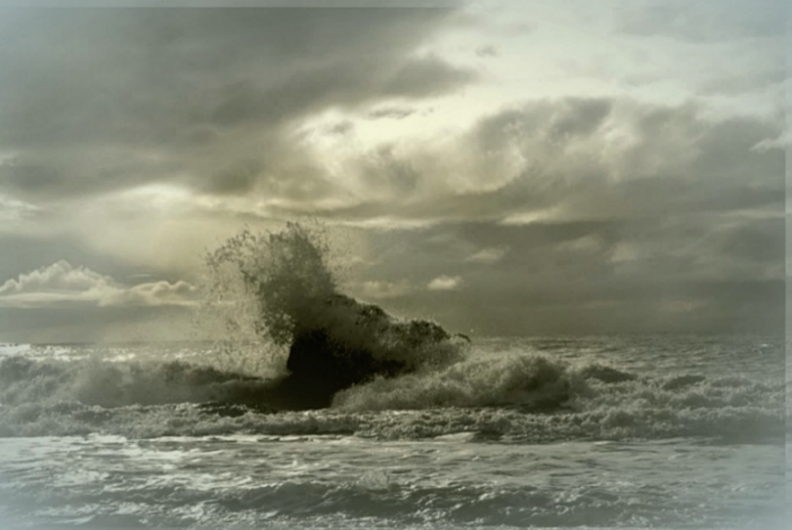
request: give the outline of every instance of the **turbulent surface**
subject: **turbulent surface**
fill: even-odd
[[[4,443],[1,461],[6,479],[0,492],[6,504],[5,516],[38,523],[57,522],[95,528],[146,526],[218,528],[287,527],[416,527],[537,526],[541,527],[602,526],[724,528],[744,521],[767,522],[781,504],[783,471],[774,466],[783,456],[775,446],[696,446],[677,440],[636,444],[571,442],[547,445],[521,445],[475,444],[455,436],[426,441],[376,442],[341,436],[260,437],[235,435],[226,437],[130,439],[107,437],[11,440]]]
[[[133,346],[114,349],[67,347],[52,349],[34,347],[22,355],[11,349],[0,363],[0,434],[10,436],[76,435],[96,432],[138,437],[244,433],[267,434],[349,434],[380,439],[414,439],[467,431],[494,439],[527,443],[574,439],[625,440],[682,437],[707,437],[729,442],[768,442],[784,440],[785,383],[773,366],[783,362],[783,348],[779,343],[734,341],[730,346],[696,339],[657,338],[653,349],[647,344],[619,344],[620,339],[601,341],[487,341],[469,346],[464,358],[455,363],[424,369],[398,377],[377,379],[337,393],[330,409],[272,414],[265,408],[231,404],[250,394],[259,397],[269,391],[268,380],[211,367],[212,348],[171,347],[171,351],[146,352]]]

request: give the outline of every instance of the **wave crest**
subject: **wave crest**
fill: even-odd
[[[422,409],[440,407],[517,407],[527,411],[550,411],[569,405],[570,399],[587,393],[588,387],[584,379],[570,370],[564,363],[553,361],[543,356],[525,354],[493,358],[468,358],[439,369],[422,371],[393,379],[379,378],[367,384],[357,386],[338,392],[333,403],[335,407],[353,410]]]
[[[200,403],[214,401],[244,401],[246,396],[256,395],[266,389],[267,383],[260,379],[242,374],[222,371],[212,367],[175,361],[161,363],[84,361],[80,362],[43,362],[16,356],[0,360],[0,403],[7,406],[17,406],[36,403],[78,402],[85,405],[110,408],[134,405],[154,405],[174,403]]]

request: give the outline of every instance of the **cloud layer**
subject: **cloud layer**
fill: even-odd
[[[418,46],[448,17],[448,10],[312,9],[79,10],[5,10],[0,27],[0,67],[5,73],[0,84],[0,151],[8,154],[0,166],[0,188],[18,197],[41,200],[67,196],[89,195],[169,180],[210,194],[273,193],[284,199],[319,199],[328,189],[316,166],[290,140],[295,120],[328,108],[354,109],[385,99],[409,100],[427,98],[458,89],[476,78],[473,72],[452,65],[434,55],[417,53]]]
[[[462,330],[478,326],[482,333],[768,330],[783,324],[785,152],[790,143],[782,90],[790,82],[784,61],[783,4],[774,0],[752,4],[734,0],[712,3],[636,1],[627,6],[607,0],[596,6],[578,2],[547,7],[518,1],[485,8],[475,3],[449,9],[2,9],[0,19],[0,245],[8,259],[0,260],[0,304],[7,321],[37,329],[39,317],[62,330],[106,311],[137,322],[146,311],[184,315],[195,298],[201,255],[247,224],[253,229],[275,229],[285,220],[316,218],[337,236],[343,254],[345,237],[356,239],[340,267],[351,293],[407,316],[431,316]],[[144,273],[148,283],[124,281]]]
[[[356,204],[331,208],[314,206],[309,202],[271,207],[271,211],[281,215],[306,213],[371,225],[378,218],[385,225],[406,226],[437,222],[474,220],[517,225],[538,222],[561,222],[678,216],[756,211],[778,212],[783,199],[784,150],[767,142],[779,137],[784,127],[781,117],[771,120],[748,117],[712,117],[704,108],[693,103],[672,106],[643,103],[627,98],[569,98],[529,103],[482,117],[468,133],[430,145],[403,145],[380,150],[367,158],[353,160],[343,169],[355,186]]]
[[[195,301],[198,289],[183,280],[173,283],[164,281],[145,283],[132,286],[125,286],[106,276],[83,267],[74,267],[66,261],[60,261],[53,264],[8,280],[0,286],[0,307],[32,307],[68,303],[81,303],[94,304],[101,307],[116,306],[175,306],[192,305]]]

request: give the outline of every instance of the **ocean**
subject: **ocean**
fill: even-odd
[[[0,528],[629,528],[792,528],[786,477],[785,345],[783,337],[737,336],[622,336],[618,337],[476,338],[464,343],[455,359],[390,377],[376,377],[337,392],[328,407],[305,410],[270,409],[227,397],[255,393],[268,370],[230,354],[227,345],[210,342],[38,345],[8,344],[0,346]]]

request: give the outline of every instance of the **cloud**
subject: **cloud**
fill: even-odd
[[[479,263],[491,264],[500,261],[510,250],[506,247],[500,247],[498,248],[485,248],[465,258],[465,261]]]
[[[662,332],[669,331],[721,332],[746,331],[774,333],[783,328],[785,233],[783,211],[754,216],[726,212],[681,216],[501,225],[490,222],[441,223],[418,230],[379,231],[369,237],[369,252],[380,259],[373,269],[384,282],[404,278],[413,285],[427,285],[436,278],[458,276],[464,279],[463,287],[437,296],[438,291],[417,288],[407,296],[387,300],[388,306],[401,314],[432,316],[451,329],[466,330],[473,328],[485,334]],[[486,265],[465,260],[481,248],[509,248],[508,258]],[[697,307],[692,315],[669,308]]]
[[[0,167],[0,188],[21,200],[52,201],[77,196],[89,196],[168,180],[206,193],[223,195],[251,193],[319,200],[333,191],[323,184],[319,163],[293,141],[294,126],[301,120],[328,109],[358,109],[389,100],[419,100],[455,91],[477,79],[476,73],[417,50],[449,20],[450,9],[243,9],[129,10],[4,10],[0,25],[0,68],[5,74],[0,82],[0,153],[12,154]],[[69,54],[53,53],[65,41],[69,41]]]
[[[221,208],[229,215],[279,219],[310,214],[334,222],[359,225],[423,226],[435,222],[474,220],[525,222],[657,213],[662,209],[696,211],[699,202],[724,202],[730,208],[747,196],[758,202],[770,198],[764,168],[780,157],[768,147],[781,133],[776,124],[755,118],[713,119],[707,108],[695,103],[661,106],[619,97],[547,99],[511,106],[482,117],[469,131],[418,143],[402,140],[363,152],[354,147],[365,124],[351,121],[362,116],[397,121],[415,113],[415,101],[453,92],[472,83],[477,75],[427,52],[421,47],[446,26],[450,10],[345,10],[343,16],[333,10],[187,10],[180,14],[122,10],[69,12],[57,17],[48,11],[11,12],[7,45],[14,64],[0,65],[9,74],[0,81],[0,151],[9,153],[0,165],[0,190],[13,200],[39,205],[141,187],[154,182],[171,182],[196,195],[195,207],[214,217]],[[324,123],[321,136],[333,138],[330,162],[301,131],[304,120],[330,110],[341,115],[330,130]],[[74,52],[56,62],[50,55],[56,35],[74,36]],[[761,169],[760,183],[737,182],[736,174],[754,173]],[[744,142],[750,139],[757,148],[745,153]]]
[[[770,4],[738,9],[728,0],[715,6],[646,2],[618,12],[616,41],[625,45],[623,57],[603,70],[582,72],[556,96],[517,102],[512,82],[498,84],[524,48],[512,38],[491,40],[495,25],[448,31],[454,10],[3,10],[0,31],[0,232],[5,252],[1,305],[49,306],[78,305],[80,315],[149,310],[184,312],[197,293],[189,283],[205,248],[220,243],[243,223],[265,231],[283,220],[307,215],[361,236],[364,261],[347,269],[354,294],[402,309],[401,315],[436,315],[464,328],[480,324],[490,332],[711,329],[773,322],[783,275],[784,149],[789,139],[781,116],[766,111],[779,88],[761,88],[778,80],[782,56]],[[656,79],[633,96],[566,97],[567,90],[610,90],[623,72]],[[564,46],[540,59],[548,67],[536,72],[550,88],[557,73],[567,75]],[[473,47],[490,41],[497,45],[498,61],[478,60]],[[712,56],[727,57],[715,69],[699,68]],[[675,87],[698,98],[675,104]],[[665,39],[667,46],[645,47],[649,36]],[[168,282],[133,278],[141,270]],[[531,42],[540,47],[545,33],[537,32]],[[728,114],[743,97],[750,104]],[[592,65],[602,51],[592,45]],[[62,258],[56,265],[19,275]]]
[[[477,48],[476,51],[476,55],[480,57],[496,57],[498,54],[497,50],[494,46],[490,45],[485,45]]]
[[[334,135],[338,135],[342,136],[346,135],[354,130],[354,123],[348,120],[344,120],[335,124],[327,129],[327,133]]]
[[[21,221],[31,216],[40,209],[32,204],[22,201],[0,194],[0,232],[5,228],[7,230],[17,222]]]
[[[412,290],[408,282],[402,280],[397,282],[379,281],[367,281],[362,283],[362,293],[363,298],[382,299],[398,298],[406,295]]]
[[[783,132],[783,119],[717,116],[699,104],[656,105],[625,98],[563,98],[535,101],[483,117],[470,130],[458,136],[418,145],[392,145],[380,147],[341,166],[352,199],[329,209],[308,209],[328,220],[371,227],[375,218],[392,227],[475,221],[512,224],[557,223],[603,219],[641,219],[653,217],[700,215],[705,212],[776,211],[783,200],[784,151],[766,147]],[[270,213],[287,216],[298,211],[274,207]]]
[[[666,36],[691,42],[715,42],[751,38],[776,37],[786,35],[786,3],[776,0],[762,0],[750,4],[737,0],[722,0],[718,2],[705,2],[693,3],[676,0],[661,2],[654,1],[642,2],[635,6],[620,11],[620,17],[617,23],[617,30],[626,34],[648,36]]]
[[[792,127],[776,138],[762,140],[753,147],[752,150],[762,152],[774,149],[778,149],[780,150],[792,148]]]
[[[61,260],[48,267],[44,267],[8,280],[0,286],[0,307],[43,307],[66,303],[86,303],[103,307],[112,306],[160,306],[173,305],[180,306],[193,304],[198,290],[189,283],[182,281],[172,283],[164,281],[145,283],[132,286],[125,286],[106,276],[83,267],[74,267],[68,262]]]
[[[373,119],[390,119],[401,120],[415,114],[416,110],[415,109],[400,107],[386,107],[382,108],[379,108],[372,110],[367,113],[367,117]]]
[[[428,289],[438,291],[455,290],[460,288],[463,282],[461,276],[452,276],[442,275],[433,279],[427,286]]]

